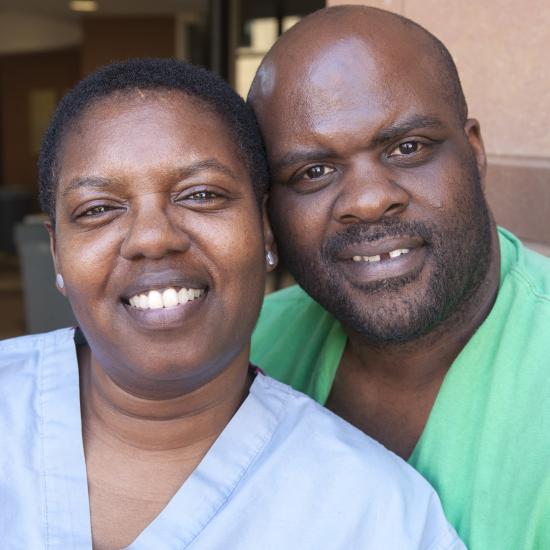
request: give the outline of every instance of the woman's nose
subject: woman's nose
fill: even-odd
[[[380,221],[382,218],[399,214],[405,211],[409,204],[410,198],[409,193],[399,185],[383,170],[370,170],[364,168],[352,170],[345,175],[341,183],[341,188],[333,207],[333,217],[341,224],[360,223],[372,223]]]
[[[150,195],[147,200],[135,205],[130,212],[130,222],[127,227],[127,232],[121,247],[121,255],[127,259],[134,259],[140,257],[152,259],[158,259],[175,252],[183,252],[188,249],[191,240],[179,218],[173,214],[185,214],[181,212],[171,211],[178,208],[170,204],[169,200],[165,201],[161,197]]]

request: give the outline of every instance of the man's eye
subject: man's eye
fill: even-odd
[[[404,142],[398,145],[395,149],[390,152],[389,156],[404,156],[413,154],[417,152],[422,149],[423,145],[417,141],[412,140],[410,141]]]
[[[185,198],[197,201],[204,201],[213,200],[219,197],[220,196],[216,193],[209,191],[199,191],[192,193]]]
[[[324,165],[316,165],[309,168],[303,173],[306,178],[312,180],[320,178],[330,173],[334,172],[334,169]]]

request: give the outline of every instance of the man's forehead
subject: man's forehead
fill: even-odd
[[[362,123],[372,118],[374,125],[395,120],[408,112],[422,112],[442,100],[437,74],[421,55],[416,56],[397,50],[385,55],[383,51],[357,36],[350,36],[335,41],[317,49],[315,53],[297,63],[269,61],[262,68],[261,80],[257,83],[254,100],[254,106],[264,131],[279,133],[277,128],[289,130],[294,128],[334,125],[352,129],[360,116]]]
[[[266,108],[271,111],[274,105],[282,105],[294,109],[302,109],[313,102],[336,103],[346,96],[347,103],[368,100],[369,95],[376,95],[377,102],[394,101],[401,90],[406,89],[419,94],[427,84],[439,87],[437,75],[438,68],[431,55],[426,55],[425,46],[412,40],[400,45],[389,35],[377,41],[359,34],[355,33],[342,37],[326,37],[305,50],[301,47],[302,40],[290,42],[286,49],[284,40],[278,49],[265,61],[257,75],[251,97],[255,110],[261,111]],[[362,98],[353,93],[359,89],[365,94]]]

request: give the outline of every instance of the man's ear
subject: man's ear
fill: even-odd
[[[50,218],[44,224],[49,236],[50,246],[50,250],[54,265],[54,269],[56,274],[56,286],[60,293],[64,296],[66,295],[64,284],[58,284],[63,281],[62,273],[58,262],[56,250],[56,240],[54,224]]]
[[[469,142],[474,155],[482,183],[485,181],[487,163],[485,151],[479,123],[476,119],[468,119],[464,127],[465,134]]]
[[[273,271],[276,267],[278,263],[278,250],[272,230],[267,211],[267,195],[263,198],[262,209],[262,213],[263,231],[265,248],[266,266],[266,270],[269,272]]]

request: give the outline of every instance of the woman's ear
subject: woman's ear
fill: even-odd
[[[269,272],[273,271],[276,267],[278,263],[278,250],[272,230],[267,211],[267,195],[263,198],[262,209],[263,231],[264,238],[266,269]]]
[[[55,280],[56,286],[60,293],[64,296],[66,296],[65,286],[63,276],[58,262],[56,250],[56,241],[54,223],[50,218],[44,224],[48,232],[50,243],[50,250],[52,257],[54,265],[56,276]]]

